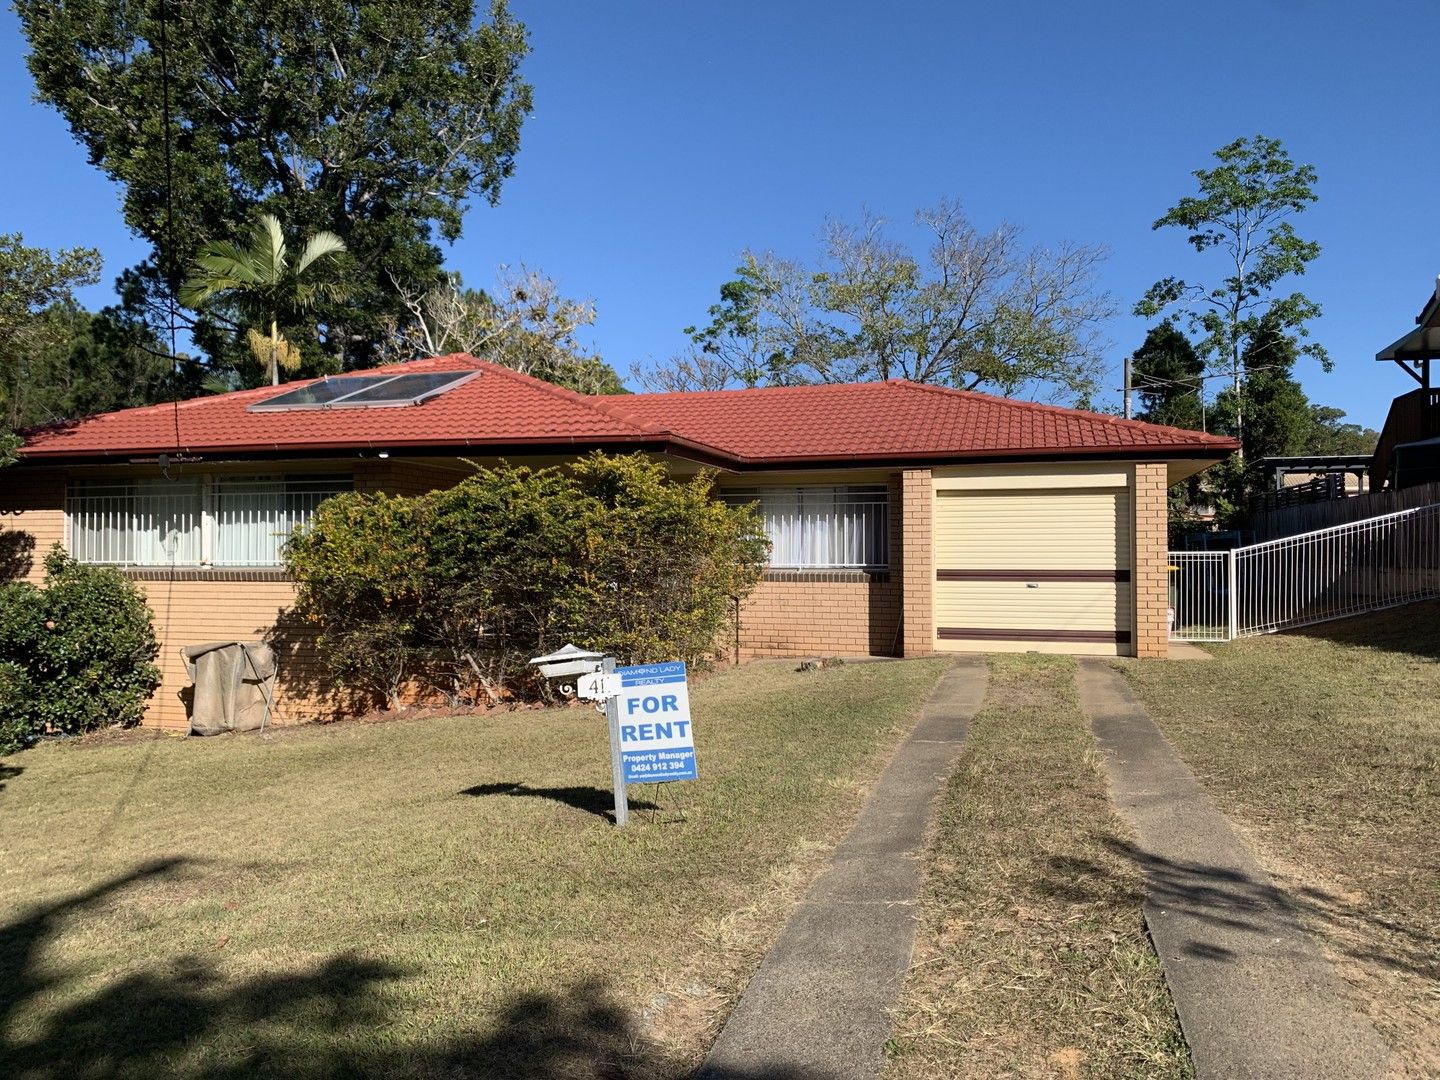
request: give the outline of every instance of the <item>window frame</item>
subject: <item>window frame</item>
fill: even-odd
[[[791,573],[828,573],[840,571],[872,573],[886,572],[890,570],[891,520],[891,492],[887,483],[865,484],[816,484],[764,485],[720,489],[719,496],[729,505],[750,505],[759,501],[762,527],[771,542],[771,561],[767,563],[767,570]],[[841,506],[865,508],[868,512],[860,514],[860,535],[855,537],[865,548],[876,547],[876,561],[864,562],[838,561],[816,561],[805,549],[816,541],[803,533],[815,524],[806,521],[806,492],[813,498],[828,499],[835,520],[839,518]],[[772,504],[783,498],[793,499],[795,525],[802,533],[798,541],[802,552],[801,561],[773,562],[777,547],[777,528],[773,526],[766,503],[768,499]],[[870,533],[871,543],[865,543],[865,532]]]
[[[156,483],[153,477],[68,477],[64,502],[64,533],[66,550],[81,563],[140,571],[169,569],[266,571],[283,568],[282,540],[275,545],[275,561],[218,561],[216,557],[225,541],[221,534],[236,526],[221,525],[225,488],[246,484],[263,485],[274,483],[271,489],[281,500],[283,515],[290,510],[283,502],[289,497],[317,497],[299,513],[288,518],[289,529],[282,534],[278,530],[269,535],[288,537],[297,522],[308,521],[321,501],[333,495],[354,490],[354,473],[209,473]],[[150,512],[141,501],[145,489],[171,484],[184,485],[182,499],[194,501],[184,514],[196,519],[198,557],[155,562],[137,559],[96,559],[77,549],[77,527],[84,528],[77,519],[88,512],[76,505],[80,500],[101,497],[85,492],[85,488],[111,493],[110,497],[128,503],[110,512],[129,517],[124,528],[134,535],[133,522],[141,512]],[[134,541],[122,544],[134,556]],[[258,486],[250,494],[266,494],[266,488]]]

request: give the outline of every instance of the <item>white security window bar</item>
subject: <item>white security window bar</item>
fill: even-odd
[[[78,561],[95,564],[141,567],[280,567],[283,545],[295,529],[308,523],[324,498],[354,488],[349,475],[303,475],[129,480],[73,480],[68,487],[66,504],[69,550]]]
[[[228,567],[260,567],[281,565],[284,544],[295,530],[309,523],[323,499],[354,487],[349,477],[276,477],[220,477],[214,481],[212,561],[214,565]]]
[[[721,493],[725,501],[735,506],[758,502],[763,525],[771,544],[770,567],[776,569],[888,569],[889,511],[888,488],[884,485],[836,486],[808,486],[729,489]]]
[[[201,485],[198,479],[180,480],[146,479],[129,481],[81,480],[71,482],[67,494],[67,515],[70,531],[69,551],[79,562],[129,566],[191,566],[199,564],[201,553]]]

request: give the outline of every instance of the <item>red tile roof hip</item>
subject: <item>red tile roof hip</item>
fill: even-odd
[[[662,446],[704,460],[741,467],[771,464],[965,458],[1170,455],[1220,457],[1234,448],[1233,440],[1082,411],[900,381],[688,393],[588,397],[471,356],[451,355],[372,369],[364,374],[479,369],[482,375],[411,407],[249,412],[249,406],[305,384],[300,382],[114,412],[29,433],[22,456],[29,461],[119,457],[178,451],[196,454],[279,454],[388,448],[463,448],[604,445]]]

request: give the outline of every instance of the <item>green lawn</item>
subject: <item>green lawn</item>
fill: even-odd
[[[404,1077],[679,1076],[693,1066],[801,888],[854,814],[866,786],[943,671],[943,661],[845,666],[801,675],[778,663],[723,671],[693,690],[700,782],[631,792],[638,810],[627,831],[606,822],[608,763],[602,718],[588,709],[306,728],[208,740],[159,737],[107,744],[47,746],[7,758],[0,776],[0,1075],[24,1077],[315,1077],[359,1074]]]
[[[1213,662],[1121,665],[1154,717],[1282,886],[1286,886],[1305,922],[1320,936],[1410,1076],[1440,1076],[1440,662],[1440,604],[1429,603],[1266,638],[1251,638],[1209,648]]]
[[[1128,836],[1110,807],[1092,737],[1074,689],[1075,663],[1067,658],[998,654],[990,659],[990,688],[941,803],[926,861],[923,917],[912,970],[902,994],[887,1080],[927,1078],[1183,1078],[1191,1075],[1189,1055],[1142,918],[1142,885],[1138,869],[1124,851]]]

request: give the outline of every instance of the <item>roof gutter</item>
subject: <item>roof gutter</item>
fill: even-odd
[[[780,468],[834,466],[849,467],[928,463],[1007,462],[1062,459],[1109,460],[1165,459],[1222,460],[1239,447],[1233,439],[1204,444],[1183,444],[1136,446],[1022,447],[975,451],[903,451],[886,453],[819,454],[776,457],[733,454],[702,442],[665,431],[621,435],[563,436],[554,435],[498,440],[453,439],[412,442],[397,440],[370,440],[363,442],[323,442],[289,445],[279,443],[175,448],[135,448],[74,453],[22,450],[18,466],[33,465],[121,463],[168,454],[265,460],[300,459],[385,451],[421,456],[451,456],[461,450],[493,456],[559,450],[626,448],[659,448],[699,463],[736,471],[757,471]]]

